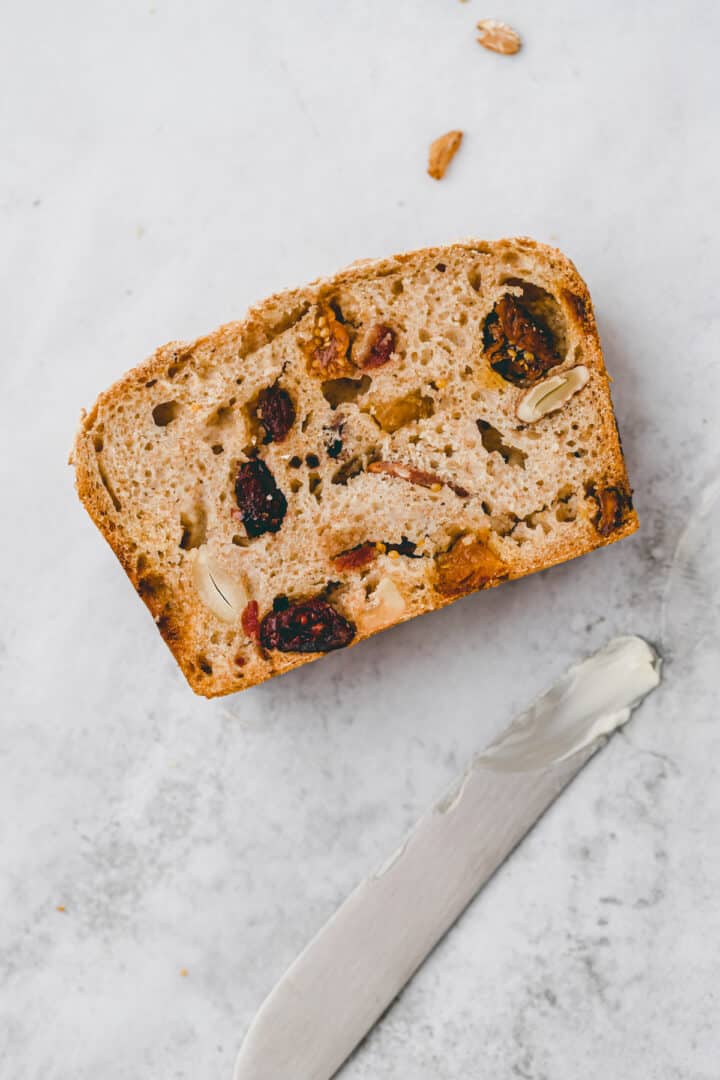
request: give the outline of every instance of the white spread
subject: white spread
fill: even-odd
[[[609,734],[627,722],[633,709],[660,681],[660,659],[647,642],[637,636],[622,636],[614,639],[598,652],[571,668],[557,683],[516,719],[497,741],[475,759],[476,764],[502,771],[524,771],[541,769],[563,760]]]

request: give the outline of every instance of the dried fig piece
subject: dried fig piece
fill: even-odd
[[[264,443],[275,442],[279,443],[283,441],[294,424],[296,416],[293,402],[288,392],[274,384],[260,392],[257,400],[256,415],[265,432]]]
[[[602,537],[607,537],[623,525],[629,513],[632,509],[632,498],[628,493],[616,486],[609,486],[601,489],[593,489],[590,493],[598,505],[599,511],[594,520],[595,527]]]
[[[339,320],[336,312],[330,304],[320,304],[311,340],[302,346],[307,362],[307,369],[310,374],[326,379],[334,379],[353,374],[354,368],[349,359],[350,337],[345,324]]]
[[[271,611],[263,619],[260,625],[260,641],[264,648],[286,652],[314,653],[332,651],[349,645],[356,634],[356,627],[323,599],[317,597],[306,601],[291,603],[280,611]]]
[[[457,495],[462,498],[467,498],[470,494],[467,490],[451,481],[445,480],[436,474],[397,462],[389,461],[376,461],[369,464],[368,469],[370,473],[382,473],[399,478],[416,485],[438,491],[445,485]]]
[[[436,587],[441,596],[456,597],[481,589],[498,582],[507,575],[507,570],[501,559],[481,540],[468,534],[462,537],[447,551],[436,557],[437,578]]]
[[[389,361],[396,347],[396,334],[394,330],[385,324],[377,324],[371,328],[358,351],[359,355],[358,364],[363,369],[373,369],[381,367]]]
[[[561,358],[555,352],[551,333],[544,324],[511,295],[505,295],[495,305],[493,311],[486,317],[483,337],[485,351],[494,370],[510,383],[527,387],[542,378],[548,370],[561,362]]]
[[[365,542],[353,548],[333,556],[332,560],[333,564],[338,570],[345,571],[358,569],[368,565],[374,561],[377,556],[378,552],[377,546],[372,542]]]
[[[255,458],[242,464],[239,469],[235,484],[235,493],[240,515],[249,537],[256,537],[268,532],[275,533],[280,529],[287,509],[287,501],[282,491],[278,488],[272,473],[261,459]]]

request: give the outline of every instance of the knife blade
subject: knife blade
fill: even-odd
[[[659,683],[660,659],[643,639],[623,636],[573,668],[522,715],[485,752],[476,756],[457,784],[419,822],[395,854],[355,890],[299,956],[262,1005],[248,1031],[236,1061],[234,1080],[329,1080],[402,989],[421,963],[533,825],[616,729],[627,721],[633,708]]]

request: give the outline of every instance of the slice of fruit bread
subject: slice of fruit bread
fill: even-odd
[[[73,451],[78,494],[125,569],[194,690],[208,697],[237,691],[464,595],[561,562],[628,535],[637,528],[590,296],[572,263],[559,251],[522,237],[494,242],[469,241],[356,264],[328,279],[271,297],[234,322],[191,344],[169,343],[106,391],[82,420]]]

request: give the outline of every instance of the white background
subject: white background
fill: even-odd
[[[720,749],[716,697],[716,517],[701,510],[718,464],[718,43],[720,8],[711,2],[507,2],[493,9],[459,0],[55,3],[4,4],[0,51],[0,311],[0,475],[3,481],[0,556],[0,1076],[4,1080],[228,1080],[241,1036],[265,994],[349,890],[385,856],[469,757],[571,662],[619,632],[644,632],[667,654],[665,685],[577,781],[460,921],[342,1074],[350,1080],[625,1080],[717,1080],[719,1065],[717,960],[720,943]],[[352,260],[469,236],[492,238],[525,233],[561,246],[576,261],[594,296],[641,525],[639,536],[569,565],[467,600],[230,700],[208,703],[192,696],[124,575],[75,498],[67,456],[80,408],[161,342],[203,334],[270,292],[332,271]],[[488,14],[508,18],[526,39],[518,57],[497,57],[475,44],[474,22]],[[428,142],[450,127],[466,131],[464,144],[442,184],[425,176]],[[686,521],[692,542],[707,543],[703,561],[672,563]]]

